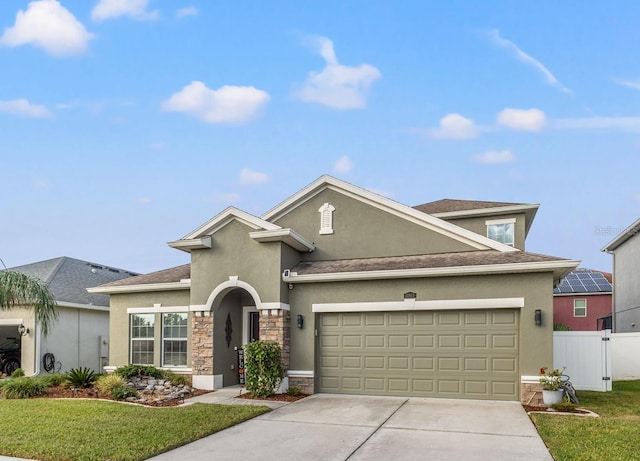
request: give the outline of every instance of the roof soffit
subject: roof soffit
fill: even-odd
[[[276,221],[287,214],[305,203],[326,189],[332,190],[367,204],[421,226],[466,244],[476,249],[493,249],[503,252],[519,251],[518,249],[505,245],[441,219],[424,213],[413,208],[328,175],[324,175],[260,217],[265,221]]]

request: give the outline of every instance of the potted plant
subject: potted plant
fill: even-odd
[[[562,402],[564,393],[562,377],[564,369],[554,369],[550,370],[546,367],[540,368],[540,382],[542,385],[543,403],[548,406]]]

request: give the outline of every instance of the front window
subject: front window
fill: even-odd
[[[575,299],[574,302],[574,317],[586,317],[587,315],[587,310],[586,312],[587,306],[586,299]]]
[[[154,314],[133,314],[130,316],[131,326],[131,364],[153,365],[154,361],[154,328],[155,318]]]
[[[163,335],[162,365],[170,367],[183,366],[187,366],[187,319],[188,317],[186,313],[169,313],[162,315]]]
[[[514,232],[515,222],[501,222],[499,223],[487,223],[487,237],[493,240],[507,245],[514,246],[515,242],[514,236]]]

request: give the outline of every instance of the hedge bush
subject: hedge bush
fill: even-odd
[[[281,351],[279,346],[276,342],[262,341],[254,341],[243,346],[245,353],[245,383],[246,387],[254,397],[267,397],[272,394],[279,386],[284,375],[284,370],[281,360]]]

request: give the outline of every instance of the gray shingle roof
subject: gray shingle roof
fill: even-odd
[[[40,280],[45,284],[54,296],[57,302],[64,302],[109,307],[109,295],[87,293],[86,288],[93,287],[137,275],[135,272],[124,270],[67,257],[59,257],[52,259],[15,267],[8,269],[14,271],[24,273]]]
[[[122,286],[139,285],[178,282],[181,280],[190,278],[190,264],[183,265],[154,272],[104,284],[102,287],[109,287]]]
[[[350,272],[433,268],[463,266],[476,266],[502,264],[561,261],[569,260],[556,257],[520,251],[512,252],[502,252],[495,250],[480,250],[474,251],[405,256],[383,257],[356,259],[325,261],[301,262],[290,270],[299,275]]]
[[[415,206],[413,208],[428,214],[433,214],[458,211],[465,211],[489,208],[494,208],[510,206],[527,205],[522,203],[502,202],[481,201],[469,200],[442,199],[437,201],[427,203]]]

